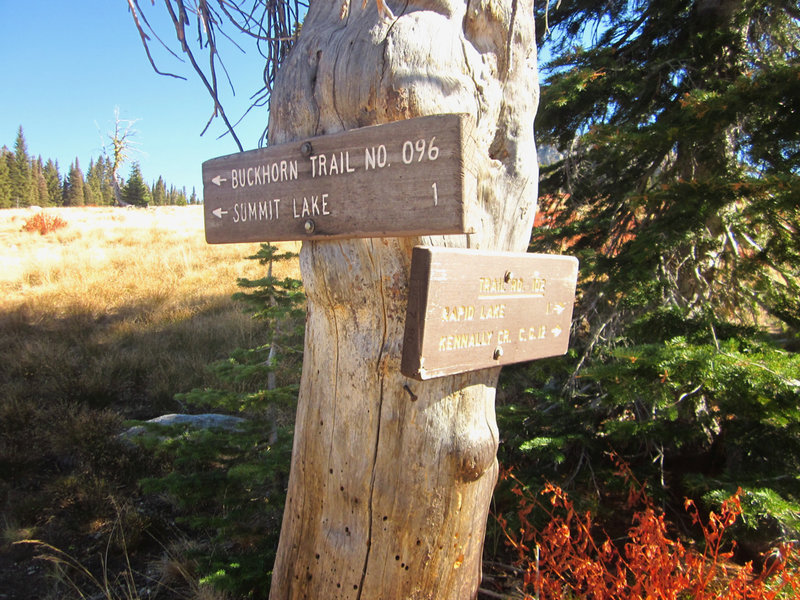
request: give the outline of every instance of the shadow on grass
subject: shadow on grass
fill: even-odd
[[[25,306],[0,314],[0,508],[0,555],[7,557],[17,532],[23,530],[62,548],[75,548],[79,560],[93,554],[95,541],[115,522],[123,521],[130,549],[153,532],[154,523],[165,523],[152,499],[142,502],[136,481],[161,469],[157,458],[118,438],[126,419],[144,419],[181,409],[173,395],[214,381],[205,366],[230,354],[235,348],[252,346],[259,342],[260,326],[226,296],[197,296],[188,305],[172,306],[168,299],[156,297],[121,304],[111,313],[98,313],[90,308],[62,307],[58,314],[44,314]]]
[[[194,306],[170,306],[167,300],[157,297],[120,305],[113,313],[97,313],[89,308],[69,307],[58,315],[42,314],[24,306],[0,316],[0,402],[32,402],[40,406],[58,402],[71,402],[96,409],[109,408],[126,418],[146,418],[178,408],[173,399],[174,394],[204,385],[209,380],[205,368],[210,362],[226,357],[234,348],[251,345],[260,332],[257,325],[226,297],[195,298]]]

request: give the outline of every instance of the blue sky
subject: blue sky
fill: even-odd
[[[159,69],[186,76],[186,82],[156,74],[150,66],[128,10],[126,0],[83,0],[75,3],[62,0],[0,0],[0,144],[13,148],[18,126],[22,124],[30,155],[57,159],[62,176],[77,156],[85,173],[90,159],[100,156],[114,126],[114,109],[118,106],[121,119],[137,120],[133,127],[138,151],[131,158],[139,162],[145,179],[150,183],[161,174],[169,185],[185,186],[189,194],[194,186],[202,196],[201,162],[214,157],[239,151],[231,137],[216,138],[226,130],[218,118],[201,138],[200,134],[212,111],[209,96],[188,63],[181,63],[154,42],[152,48]],[[259,86],[263,63],[257,54],[245,55],[230,47],[224,58],[236,87],[236,96],[223,103],[232,118],[238,119],[249,105],[249,97]],[[236,128],[245,149],[255,148],[268,116],[263,108]],[[162,3],[139,2],[163,40],[168,41],[172,33]],[[124,166],[122,175],[127,177],[130,165]]]

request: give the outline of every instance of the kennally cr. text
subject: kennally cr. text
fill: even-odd
[[[440,352],[487,346],[491,344],[494,331],[479,331],[479,332],[448,335],[441,336],[439,342],[438,348]]]

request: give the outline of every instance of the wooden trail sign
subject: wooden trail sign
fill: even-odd
[[[415,247],[413,253],[401,368],[402,374],[419,380],[563,354],[567,351],[578,269],[578,259],[568,256],[495,252],[443,248]]]
[[[393,237],[429,234],[469,233],[474,231],[472,208],[477,199],[477,176],[471,164],[474,142],[471,136],[471,122],[466,115],[451,114],[417,118],[342,132],[211,159],[203,164],[205,230],[207,243],[219,243],[367,237]]]

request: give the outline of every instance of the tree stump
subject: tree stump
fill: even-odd
[[[271,600],[346,598],[372,600],[402,598],[436,600],[476,598],[480,581],[482,548],[489,505],[496,481],[498,434],[493,405],[498,367],[419,382],[400,375],[400,364],[412,247],[417,244],[483,249],[525,251],[536,210],[538,168],[532,131],[538,92],[532,3],[527,0],[426,0],[389,3],[396,19],[382,19],[372,5],[364,9],[355,1],[343,19],[340,1],[312,1],[299,39],[278,76],[271,103],[270,144],[431,114],[466,113],[474,117],[479,169],[478,192],[482,226],[474,234],[430,237],[304,242],[299,259],[308,302],[304,360],[287,499],[270,596]]]

